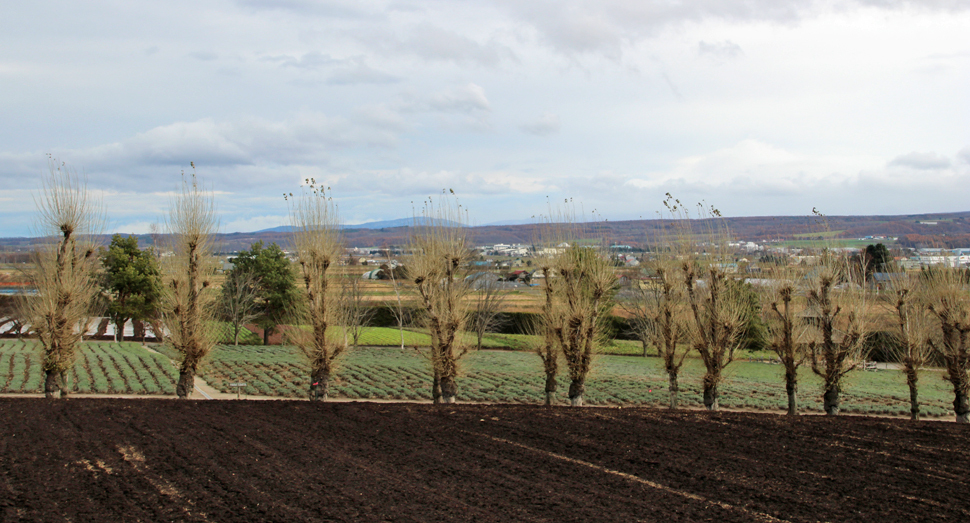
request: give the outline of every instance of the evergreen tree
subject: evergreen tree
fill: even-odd
[[[238,256],[230,260],[234,265],[229,277],[238,272],[251,275],[257,282],[257,314],[256,324],[264,330],[264,344],[268,343],[270,334],[274,331],[285,313],[292,307],[296,296],[295,278],[290,263],[282,249],[275,242],[264,248],[263,241],[258,241],[248,250],[241,251]]]
[[[107,314],[116,326],[116,340],[122,340],[124,327],[128,320],[142,321],[154,318],[157,314],[161,292],[161,280],[160,271],[156,258],[149,250],[139,250],[137,237],[132,236],[124,237],[119,234],[114,234],[108,249],[102,249],[100,255],[105,274],[102,284],[102,292],[108,302]]]

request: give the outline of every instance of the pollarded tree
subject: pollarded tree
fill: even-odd
[[[264,344],[268,344],[269,336],[277,327],[280,321],[295,301],[296,295],[295,278],[288,259],[280,247],[275,242],[264,248],[262,241],[257,241],[247,250],[240,251],[238,255],[230,260],[234,265],[229,276],[237,272],[249,274],[256,279],[256,297],[257,313],[256,322],[264,331]]]
[[[654,263],[655,286],[638,289],[639,302],[644,320],[641,325],[642,336],[655,346],[664,363],[664,371],[668,374],[669,390],[669,409],[678,408],[679,392],[678,374],[690,349],[688,334],[688,324],[690,320],[685,305],[685,300],[678,279],[677,271],[673,260],[662,258]]]
[[[761,287],[762,318],[765,326],[765,343],[778,357],[785,369],[785,379],[788,404],[787,415],[792,416],[798,415],[797,391],[798,387],[798,369],[808,358],[804,337],[807,327],[803,319],[799,315],[805,308],[803,297],[798,286],[800,274],[795,268],[785,267],[777,271],[775,277]]]
[[[59,390],[61,398],[69,394],[65,373],[74,366],[77,347],[87,326],[99,289],[95,273],[97,258],[92,240],[93,234],[99,232],[101,221],[100,207],[89,197],[84,184],[65,165],[48,156],[49,177],[44,178],[43,192],[37,203],[40,214],[40,231],[42,235],[57,238],[53,248],[35,253],[34,268],[27,276],[31,285],[38,291],[36,296],[24,297],[20,303],[22,317],[36,335],[44,351],[43,368],[45,375],[44,391],[47,398],[54,398]]]
[[[734,281],[718,264],[710,264],[705,267],[700,265],[697,259],[688,259],[682,263],[681,272],[693,323],[689,331],[693,347],[699,354],[705,366],[705,374],[703,378],[703,403],[708,410],[719,410],[719,387],[724,369],[733,361],[737,351],[741,346],[743,331],[745,327],[747,310],[740,282]]]
[[[210,279],[214,271],[212,252],[213,238],[218,226],[211,192],[205,190],[194,174],[187,178],[183,175],[180,190],[171,201],[167,225],[170,236],[172,255],[164,258],[163,266],[164,284],[162,318],[167,336],[167,341],[180,356],[180,373],[175,392],[180,399],[187,399],[194,390],[194,380],[199,367],[216,343],[216,334],[212,328],[211,320],[215,311],[215,297],[212,291]]]
[[[719,410],[719,387],[725,368],[734,361],[734,357],[743,344],[743,337],[751,319],[750,314],[752,309],[744,283],[729,274],[726,247],[730,236],[721,220],[720,212],[715,208],[698,205],[699,224],[706,229],[702,234],[694,234],[693,220],[682,204],[668,193],[664,204],[670,214],[677,219],[675,223],[679,236],[673,248],[679,263],[678,271],[691,320],[687,332],[692,347],[698,352],[705,367],[705,374],[702,380],[704,405],[709,410]]]
[[[105,274],[102,284],[102,291],[108,303],[107,314],[115,324],[116,340],[120,341],[123,337],[124,327],[128,320],[143,321],[154,319],[157,315],[161,297],[161,275],[157,258],[149,251],[139,249],[137,237],[133,236],[124,237],[115,233],[107,250],[102,250],[100,255]]]
[[[551,259],[550,266],[542,269],[546,275],[544,283],[547,300],[551,301],[548,312],[543,314],[544,328],[550,330],[565,360],[570,380],[568,395],[572,406],[583,406],[586,379],[589,372],[596,346],[603,334],[601,316],[611,308],[615,291],[616,277],[609,259],[593,247],[574,244],[561,247]]]
[[[931,353],[930,338],[930,314],[921,299],[921,287],[919,278],[905,273],[895,273],[891,281],[891,293],[887,294],[892,310],[895,326],[895,348],[896,357],[906,378],[910,394],[911,419],[915,421],[920,419],[920,407],[918,397],[918,388],[919,372],[929,361]]]
[[[536,352],[542,361],[545,375],[545,405],[550,406],[554,403],[558,387],[557,378],[559,367],[559,361],[562,356],[554,329],[560,324],[558,313],[554,306],[553,287],[545,284],[552,277],[551,268],[551,260],[546,260],[546,263],[539,263],[543,278],[543,293],[544,299],[537,324],[532,326],[537,331],[536,335],[541,337],[536,346]]]
[[[471,288],[464,276],[469,255],[465,230],[461,223],[461,206],[455,201],[448,201],[445,196],[438,206],[430,198],[425,204],[423,218],[411,239],[412,258],[408,267],[410,281],[414,284],[423,313],[423,322],[431,337],[430,358],[434,380],[439,384],[442,403],[455,403],[457,391],[458,362],[469,350],[462,342],[461,332],[465,330],[469,317],[469,307],[466,299]]]
[[[964,269],[935,267],[924,271],[922,275],[925,295],[925,306],[933,318],[932,333],[930,340],[931,347],[943,361],[946,372],[945,378],[950,382],[954,390],[954,412],[958,423],[970,422],[970,339],[970,272]]]
[[[303,193],[295,197],[291,194],[286,198],[290,203],[290,216],[293,229],[293,244],[297,254],[299,269],[302,278],[301,297],[295,301],[292,315],[296,325],[286,332],[287,339],[300,348],[309,365],[311,382],[309,396],[311,400],[325,401],[328,396],[330,382],[340,358],[347,349],[345,338],[328,333],[331,326],[345,324],[347,317],[341,298],[342,291],[334,273],[342,254],[342,246],[336,207],[324,188],[318,187],[314,179],[307,179],[307,187]]]
[[[845,256],[834,253],[825,249],[805,279],[807,287],[807,302],[806,317],[811,327],[806,334],[812,369],[823,381],[823,406],[827,415],[838,415],[843,378],[866,359],[864,342],[869,326],[869,301],[865,288],[854,280],[849,261]]]

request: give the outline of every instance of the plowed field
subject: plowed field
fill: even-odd
[[[4,521],[571,521],[877,521],[970,520],[970,430],[957,424],[851,417],[832,419],[809,415],[793,421],[774,415],[734,413],[670,412],[661,410],[462,405],[439,408],[430,405],[345,403],[77,399],[51,402],[41,399],[0,399],[0,513]]]

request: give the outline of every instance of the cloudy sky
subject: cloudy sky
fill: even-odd
[[[571,197],[586,214],[609,220],[654,218],[667,191],[686,202],[705,200],[729,216],[810,214],[813,206],[828,214],[897,214],[970,210],[970,3],[963,0],[480,0],[476,1],[344,0],[171,0],[164,2],[48,0],[4,3],[0,16],[0,236],[28,235],[48,153],[80,172],[105,205],[110,231],[143,232],[164,217],[170,196],[190,162],[215,194],[224,232],[250,231],[287,223],[283,192],[296,192],[308,176],[330,186],[346,224],[405,217],[426,197],[453,188],[476,224],[528,219]]]

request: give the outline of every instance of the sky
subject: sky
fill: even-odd
[[[810,215],[813,207],[830,216],[970,211],[970,3],[963,0],[476,0],[169,0],[165,2],[47,0],[3,3],[0,16],[0,236],[31,236],[49,155],[81,175],[104,207],[108,232],[144,232],[161,223],[184,174],[194,172],[212,192],[223,232],[252,231],[289,223],[284,193],[297,192],[308,177],[329,188],[344,224],[411,217],[425,199],[453,189],[473,225],[531,220],[569,203],[585,218],[614,220],[655,218],[667,192],[686,203],[703,202],[729,216]]]

